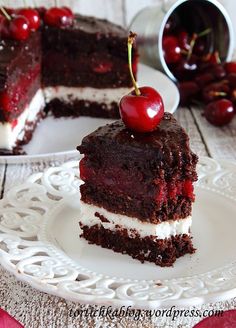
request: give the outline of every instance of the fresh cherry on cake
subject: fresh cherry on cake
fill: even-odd
[[[164,36],[162,42],[164,57],[167,64],[170,64],[178,62],[181,58],[181,50],[179,45],[178,40],[175,36]]]
[[[226,125],[231,122],[234,116],[234,110],[233,103],[229,100],[225,99],[221,99],[210,103],[206,106],[204,111],[204,115],[208,121],[212,124],[216,126],[222,126]]]
[[[132,46],[136,35],[131,32],[128,38],[128,57],[129,67],[131,78],[133,83],[134,89],[131,93],[122,97],[119,108],[121,117],[125,125],[132,130],[139,132],[149,132],[153,131],[160,122],[163,117],[164,113],[164,107],[162,98],[158,92],[154,89],[150,87],[145,86],[145,87],[138,88],[137,84],[133,75],[131,59],[132,57]]]
[[[9,32],[10,36],[12,39],[22,41],[28,39],[28,38],[30,34],[30,30],[28,20],[23,16],[19,16],[17,15],[10,20],[9,27]]]
[[[32,8],[23,8],[18,11],[18,15],[25,17],[28,21],[29,26],[30,30],[35,31],[40,27],[40,18],[39,14],[37,10]]]
[[[133,91],[127,95],[122,98],[120,102],[120,114],[123,121],[127,127],[138,132],[149,132],[153,131],[160,122],[163,117],[164,113],[164,107],[162,99],[159,93],[154,89],[150,87],[139,87],[140,94],[138,95]]]
[[[74,19],[74,14],[70,8],[65,6],[62,7],[62,8],[65,12],[66,10],[66,12],[68,15],[68,17],[71,17],[69,18]]]
[[[70,15],[72,14],[68,11],[68,7],[67,9],[63,8],[53,7],[46,11],[44,18],[45,23],[51,26],[59,27],[68,26],[72,25],[73,21],[73,16]]]

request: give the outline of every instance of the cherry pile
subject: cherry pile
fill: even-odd
[[[43,8],[39,10],[31,8],[11,9],[5,9],[1,6],[0,17],[0,37],[3,39],[11,39],[21,41],[23,41],[29,38],[31,32],[38,30],[41,24],[41,16],[42,16],[44,23],[51,26],[59,27],[63,27],[72,25],[74,17],[74,15],[70,8],[66,7],[59,8],[57,7],[53,7],[47,10]]]
[[[178,17],[170,16],[165,26],[164,31],[162,44],[163,48],[163,53],[166,64],[178,81],[178,86],[180,93],[181,105],[188,105],[192,103],[201,103],[205,104],[204,115],[209,122],[216,126],[223,126],[231,122],[236,111],[236,62],[221,63],[220,57],[217,51],[210,52],[212,31],[209,28],[199,33],[188,33],[181,25]]]
[[[229,62],[222,64],[209,64],[204,71],[198,73],[192,81],[187,81],[179,82],[178,85],[182,105],[188,105],[192,103],[197,103],[202,102],[205,106],[204,111],[204,115],[210,123],[216,126],[223,126],[231,122],[236,112],[236,62]]]
[[[215,54],[210,54],[209,52],[210,46],[209,41],[211,38],[212,31],[208,28],[198,33],[189,32],[180,25],[176,23],[177,20],[171,16],[165,25],[162,42],[163,53],[165,61],[168,67],[175,77],[179,80],[191,80],[199,69],[203,68],[208,63],[218,59],[219,58],[215,58]]]

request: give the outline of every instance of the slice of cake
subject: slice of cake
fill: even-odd
[[[43,110],[45,106],[44,96],[41,87],[41,36],[37,33],[32,33],[30,37],[24,41],[17,41],[8,39],[4,40],[0,40],[0,152],[11,149],[21,143],[28,142],[38,121],[43,115]]]
[[[99,19],[92,17],[87,17],[77,14],[72,25],[62,29],[44,24],[42,37],[43,53],[43,82],[47,105],[47,111],[52,111],[56,117],[65,116],[76,116],[85,115],[89,116],[119,118],[119,101],[123,95],[130,91],[132,86],[127,67],[127,48],[126,43],[127,37],[127,33],[123,28],[105,20]],[[136,51],[133,57],[137,58]],[[133,66],[136,74],[136,65]]]
[[[130,33],[128,40],[128,54],[129,68],[134,88],[132,92],[122,98],[120,102],[120,112],[122,120],[113,123],[100,128],[83,139],[78,149],[84,156],[80,163],[80,176],[84,183],[80,186],[81,196],[81,212],[79,224],[82,230],[81,236],[90,242],[118,252],[125,253],[142,262],[146,260],[161,266],[171,266],[177,258],[185,254],[194,252],[190,233],[192,204],[194,200],[193,183],[197,178],[196,170],[197,156],[190,151],[189,144],[189,139],[186,133],[170,113],[164,113],[164,105],[160,94],[154,89],[150,87],[138,87],[133,75],[131,61],[131,50],[136,34]]]
[[[177,258],[185,254],[194,252],[190,232],[191,222],[191,207],[194,200],[193,183],[197,178],[196,170],[197,156],[192,153],[189,147],[189,139],[186,133],[179,125],[171,114],[166,113],[159,126],[154,131],[147,134],[139,133],[127,129],[121,120],[100,128],[83,139],[82,144],[77,148],[85,156],[80,162],[80,175],[84,183],[81,187],[81,208],[80,225],[82,229],[82,236],[90,242],[115,251],[128,254],[134,258],[142,261],[147,260],[161,266],[171,266]]]

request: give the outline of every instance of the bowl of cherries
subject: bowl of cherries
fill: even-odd
[[[199,31],[189,30],[180,24],[180,20],[174,15],[170,16],[165,25],[162,40],[162,44],[163,56],[166,64],[176,80],[180,94],[180,104],[184,106],[192,104],[203,104],[204,110],[203,114],[210,123],[216,126],[223,126],[229,124],[234,118],[236,111],[236,61],[225,62],[222,58],[219,50],[212,46],[213,32],[212,27],[207,27]]]

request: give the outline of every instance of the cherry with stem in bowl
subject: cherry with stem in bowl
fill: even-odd
[[[139,132],[150,132],[154,130],[163,118],[164,114],[164,106],[162,98],[160,94],[153,88],[146,86],[139,88],[133,74],[132,65],[132,48],[136,35],[135,33],[130,32],[128,39],[128,60],[129,68],[134,90],[128,94],[122,97],[119,105],[120,115],[125,125],[130,129]]]

